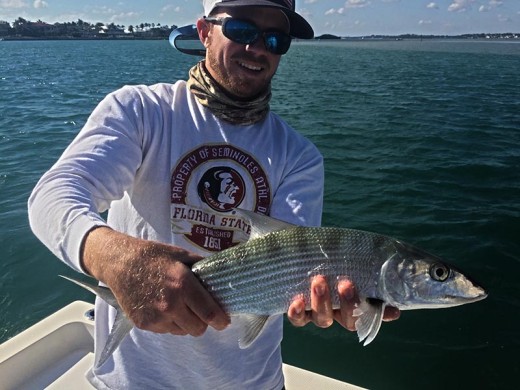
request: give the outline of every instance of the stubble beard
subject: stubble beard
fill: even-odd
[[[208,51],[206,60],[215,74],[212,76],[215,80],[228,95],[236,97],[240,99],[247,99],[256,97],[265,91],[268,87],[270,85],[271,79],[263,81],[263,83],[259,82],[251,83],[251,81],[233,74],[229,74],[222,69],[221,62],[209,51]]]

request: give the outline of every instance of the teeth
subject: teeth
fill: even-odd
[[[257,66],[249,65],[251,64],[246,64],[241,62],[240,65],[248,69],[256,71],[260,71],[262,68]]]

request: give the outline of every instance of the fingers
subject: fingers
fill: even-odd
[[[208,324],[201,320],[197,315],[193,313],[191,309],[180,300],[175,298],[170,298],[168,293],[164,301],[155,306],[141,310],[133,320],[136,327],[157,333],[171,333],[177,335],[191,335],[196,337],[201,335],[206,331]],[[164,304],[169,300],[171,304]],[[139,320],[144,318],[147,320]]]
[[[138,305],[138,309],[132,310],[130,317],[138,328],[158,333],[171,333],[177,335],[191,335],[196,337],[202,335],[210,325],[218,331],[228,327],[230,320],[228,316],[185,264],[178,262],[169,265],[162,270],[163,277],[155,281],[155,288],[149,287],[156,292],[147,296],[154,299],[143,300],[141,305]]]
[[[167,322],[168,332],[177,335],[186,335],[188,334],[195,337],[199,337],[207,330],[208,324],[202,320],[186,306],[178,305],[175,313],[165,313],[165,321]]]
[[[174,334],[172,335],[183,336],[188,335],[188,332],[181,328],[176,324],[174,323],[172,323],[169,330],[169,333]]]
[[[388,322],[396,320],[400,317],[400,310],[397,308],[390,306],[386,306],[385,309],[383,317],[383,321]]]
[[[319,276],[314,277],[311,283],[311,307],[312,321],[316,326],[324,328],[331,326],[334,320],[331,297],[327,282],[324,276],[319,275]]]
[[[299,295],[294,299],[289,308],[287,314],[289,320],[293,326],[300,327],[304,326],[312,320],[305,310],[305,301],[303,295]]]
[[[334,320],[334,314],[332,308],[332,302],[328,285],[325,277],[321,276],[316,276],[311,280],[310,293],[310,311],[305,311],[306,303],[303,294],[295,297],[290,306],[287,313],[288,319],[293,325],[298,327],[305,326],[307,323],[312,322],[317,326],[325,328],[331,326]]]
[[[203,334],[209,325],[218,330],[224,330],[229,324],[230,320],[228,316],[196,278],[184,265],[180,264],[181,270],[176,273],[175,277],[178,282],[171,286],[169,292],[166,297],[168,301],[168,308],[163,314],[163,318],[168,324],[169,332],[177,335],[188,334],[196,337]]]
[[[358,294],[352,281],[345,279],[338,281],[337,290],[340,306],[337,310],[333,310],[331,295],[325,276],[316,276],[311,280],[310,305],[311,310],[305,311],[306,303],[303,294],[294,298],[288,310],[287,315],[290,322],[295,326],[300,327],[312,322],[317,326],[325,328],[331,325],[335,320],[348,330],[355,331],[358,318],[353,315],[354,311],[360,303]],[[400,317],[400,310],[394,307],[388,306],[385,309],[383,320],[387,322],[395,320]]]
[[[357,318],[353,316],[353,311],[357,306],[359,302],[355,289],[354,284],[349,280],[345,279],[338,282],[338,292],[340,303],[340,309],[335,312],[335,318],[342,326],[351,331],[356,331],[355,323],[357,320]]]
[[[186,305],[197,318],[203,323],[212,327],[217,330],[223,330],[230,324],[230,318],[212,297],[208,291],[203,287],[193,275],[190,275],[192,280],[190,285],[184,291],[185,296],[184,300]]]
[[[180,318],[176,323],[191,334],[195,333],[197,335],[202,334],[206,329],[208,325],[217,330],[223,330],[230,324],[230,318],[221,307],[188,268],[202,258],[186,250],[183,254],[179,253],[176,256],[182,260],[182,264],[177,264],[183,268],[184,274],[184,278],[181,282],[181,287],[179,291],[182,295],[186,310],[181,312]]]
[[[229,321],[224,313],[223,315],[225,319],[221,322],[214,323],[216,316],[210,315],[213,320],[209,320],[202,318],[197,314],[186,304],[177,304],[167,311],[161,311],[154,321],[145,325],[138,326],[139,328],[151,331],[157,333],[170,333],[176,335],[190,335],[196,337],[201,336],[207,329],[209,325],[218,330],[224,329],[227,325]],[[194,307],[202,312],[210,312],[211,309],[205,309],[205,303],[201,302]]]

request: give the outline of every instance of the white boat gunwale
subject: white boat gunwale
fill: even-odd
[[[87,318],[86,313],[93,309],[93,304],[82,301],[75,301],[0,345],[0,378],[2,378],[2,389],[54,389],[73,388],[79,390],[89,390],[93,389],[92,385],[87,381],[85,375],[92,365],[94,360],[94,321]],[[360,387],[293,366],[284,363],[283,368],[285,379],[285,386],[287,390],[295,389],[302,390],[318,389],[341,390],[363,390]]]

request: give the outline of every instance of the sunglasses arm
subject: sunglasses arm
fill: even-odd
[[[169,41],[171,45],[181,52],[186,54],[193,55],[202,56],[204,57],[206,53],[206,49],[197,49],[178,47],[178,41],[182,41],[193,40],[199,41],[199,38],[197,28],[195,24],[185,26],[180,27],[172,31],[169,37]]]

